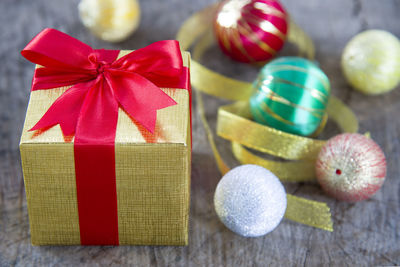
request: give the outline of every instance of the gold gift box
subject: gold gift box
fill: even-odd
[[[145,131],[143,127],[135,122],[120,108],[115,143],[115,163],[118,215],[119,245],[188,245],[188,223],[190,188],[191,152],[190,101],[188,90],[172,88],[162,88],[162,90],[175,100],[178,104],[157,111],[157,120],[154,134]],[[74,148],[72,140],[65,140],[59,125],[42,132],[33,132],[29,131],[44,114],[51,105],[68,87],[63,87],[50,90],[38,90],[31,93],[20,144],[21,157],[28,208],[32,245],[80,245],[80,235],[74,161]],[[184,66],[189,67],[190,53],[182,52]],[[121,51],[120,58],[131,51]]]

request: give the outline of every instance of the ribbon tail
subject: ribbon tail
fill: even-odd
[[[79,116],[76,134],[74,144],[74,153],[77,193],[81,245],[119,245],[116,183],[115,164],[115,140],[116,128],[118,117],[118,105],[108,84],[104,81],[104,77],[100,76],[96,81],[96,84],[89,91],[86,97]]]
[[[156,122],[157,110],[165,108],[176,104],[176,102],[158,87],[151,82],[140,75],[134,73],[112,70],[111,75],[107,75],[107,80],[113,89],[119,103],[129,115],[133,117],[147,129],[153,133],[155,128]]]
[[[118,116],[118,104],[116,101],[111,89],[103,76],[99,76],[94,82],[92,87],[88,91],[79,116],[78,125],[76,135],[77,140],[83,143],[103,144],[107,143],[114,144],[114,141]]]
[[[287,194],[287,209],[285,214],[285,218],[303,224],[311,226],[332,232],[333,230],[333,224],[331,218],[331,214],[330,209],[326,203],[315,201],[310,200],[302,198]]]
[[[89,87],[93,84],[89,82],[87,83],[81,83],[74,86],[66,90],[50,107],[47,111],[37,123],[29,131],[39,130],[51,127],[55,125],[59,124],[64,135],[65,136],[74,135],[80,111],[86,95],[88,87]]]

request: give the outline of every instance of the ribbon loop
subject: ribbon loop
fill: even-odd
[[[180,54],[180,50],[179,43],[174,40],[166,40],[157,42],[138,50],[132,52],[117,60],[113,65],[113,67],[130,72],[135,72],[145,77],[151,74],[154,75],[166,77],[174,77],[181,74],[183,62],[181,56],[177,57],[176,55]]]
[[[76,39],[64,33],[53,29],[47,28],[42,31],[31,40],[21,53],[25,58],[34,63],[50,68],[58,69],[64,71],[73,70],[77,71],[78,70],[83,71],[91,67],[88,57],[93,50],[91,47]]]

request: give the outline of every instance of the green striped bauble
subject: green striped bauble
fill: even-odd
[[[329,80],[322,70],[315,64],[307,59],[296,57],[282,57],[270,62],[262,68],[257,79],[254,83],[254,92],[250,99],[250,109],[254,120],[260,123],[286,132],[304,136],[308,136],[312,134],[317,130],[324,118],[330,93],[330,85]]]

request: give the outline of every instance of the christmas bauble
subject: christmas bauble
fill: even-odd
[[[342,55],[341,63],[343,72],[350,85],[356,89],[366,94],[372,94],[372,95],[384,93],[393,89],[400,83],[400,42],[395,36],[388,32],[380,30],[369,30],[361,33],[352,38],[346,46]]]
[[[377,191],[383,183],[386,175],[386,160],[384,154],[378,145],[371,139],[365,136],[358,134],[345,133],[337,136],[329,140],[320,152],[316,164],[316,173],[318,181],[324,190],[335,199],[353,202],[367,199]]]
[[[306,59],[297,57],[282,57],[272,61],[263,67],[260,72],[258,78],[254,83],[254,93],[250,99],[250,109],[254,120],[260,123],[286,132],[304,136],[310,135],[316,131],[324,119],[326,109],[330,94],[330,85],[329,80],[320,68],[312,62]]]
[[[140,8],[137,0],[81,0],[79,6],[79,12],[82,23],[95,35],[100,39],[111,42],[117,42],[122,41],[127,38],[136,30],[139,25],[140,15]]]
[[[214,200],[215,209],[220,219],[229,229],[238,234],[247,237],[255,237],[264,235],[276,228],[284,216],[287,202],[284,187],[275,175],[262,167],[255,165],[243,165],[237,167],[226,173],[220,181],[216,189]]]
[[[288,15],[278,0],[227,0],[221,2],[217,12],[214,25],[216,37],[221,48],[225,53],[234,59],[243,62],[256,62],[269,60],[281,49],[285,41],[288,29]]]

